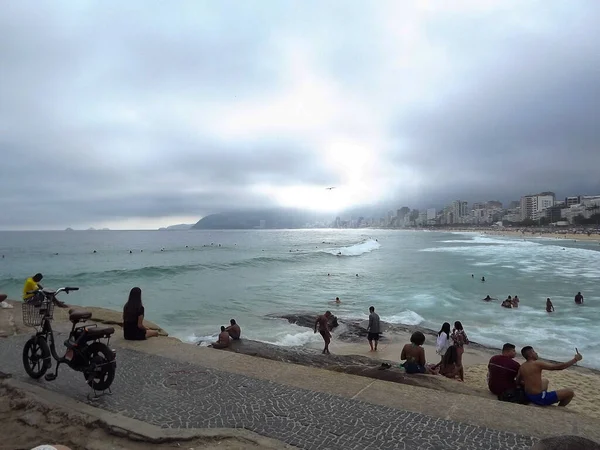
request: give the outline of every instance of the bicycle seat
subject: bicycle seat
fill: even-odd
[[[76,323],[80,321],[89,319],[92,317],[92,313],[86,310],[80,309],[70,309],[69,312],[69,320],[74,323]]]
[[[86,333],[88,337],[93,338],[109,336],[113,334],[114,332],[114,328],[112,327],[89,327],[91,328],[86,328]]]

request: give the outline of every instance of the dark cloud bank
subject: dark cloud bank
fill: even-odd
[[[323,76],[340,95],[360,95],[366,110],[382,111],[379,141],[387,144],[389,151],[371,154],[394,172],[415,174],[409,181],[399,176],[386,195],[372,201],[383,206],[438,206],[457,197],[471,201],[494,199],[506,201],[534,191],[554,190],[560,195],[600,192],[600,27],[600,3],[571,4],[554,2],[537,11],[520,6],[474,13],[467,7],[452,11],[417,13],[416,38],[384,34],[380,22],[386,7],[359,3],[293,3],[266,10],[257,3],[183,3],[179,10],[154,2],[41,3],[34,5],[15,1],[4,4],[0,20],[0,229],[78,226],[138,217],[142,220],[173,216],[197,216],[234,208],[271,207],[275,202],[252,188],[256,185],[334,185],[341,181],[336,167],[328,166],[312,145],[320,131],[225,134],[214,125],[224,110],[255,105],[257,109],[287,82],[283,62],[299,43],[313,53],[313,71]],[[389,43],[396,39],[415,53],[435,50],[436,61],[442,61],[440,75],[431,77],[430,67],[416,65],[398,70],[398,84],[376,84],[381,73],[389,75],[389,61],[399,57]],[[403,101],[405,93],[417,90],[428,93],[426,97]],[[344,9],[343,19],[335,10]]]

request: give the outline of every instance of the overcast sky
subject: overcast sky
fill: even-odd
[[[538,191],[553,190],[559,195],[600,193],[600,8],[598,0],[566,1],[405,0],[379,1],[242,0],[236,1],[7,1],[0,8],[0,229],[40,229],[72,227],[150,228],[183,222],[193,223],[206,214],[239,207],[292,206],[334,210],[365,203],[426,208],[459,198],[467,201],[508,200]]]

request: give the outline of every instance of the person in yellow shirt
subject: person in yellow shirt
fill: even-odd
[[[37,273],[32,277],[27,278],[24,285],[23,292],[23,300],[26,301],[32,298],[34,294],[27,293],[44,287],[38,283],[43,279],[43,275],[41,273]]]

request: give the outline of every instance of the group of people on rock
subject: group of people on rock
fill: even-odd
[[[415,373],[419,373],[440,374],[453,379],[457,378],[461,381],[464,381],[464,371],[462,361],[465,346],[469,344],[469,340],[461,322],[456,321],[452,330],[450,323],[445,322],[438,333],[436,344],[436,353],[440,356],[440,360],[437,364],[431,365],[427,365],[425,359],[425,352],[422,346],[425,341],[425,337],[423,333],[419,331],[415,332],[411,335],[411,343],[404,346],[401,353],[401,360],[406,361],[403,365],[406,372],[410,374]]]
[[[211,347],[218,349],[228,348],[232,340],[239,340],[241,337],[241,327],[237,324],[235,319],[230,319],[230,326],[227,327],[223,326],[220,327],[220,333],[217,341],[211,344]]]
[[[552,363],[539,360],[537,352],[530,346],[526,346],[521,349],[521,354],[526,361],[522,365],[515,361],[516,353],[515,344],[507,343],[503,346],[501,354],[491,357],[488,364],[488,389],[501,400],[524,404],[531,403],[541,406],[546,406],[558,403],[558,406],[566,406],[573,399],[575,394],[572,389],[561,389],[554,391],[549,391],[549,381],[542,377],[543,370],[563,370],[575,364],[583,358],[576,348],[576,353],[572,359],[564,363]]]

